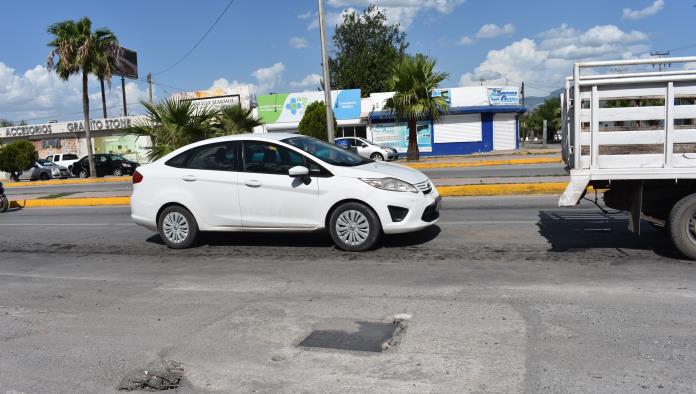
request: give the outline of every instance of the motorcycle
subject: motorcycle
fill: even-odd
[[[5,212],[9,207],[9,201],[5,194],[4,193],[4,189],[1,181],[0,183],[0,213]]]

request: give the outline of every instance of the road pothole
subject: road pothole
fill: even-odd
[[[343,320],[334,320],[317,325],[316,329],[309,334],[298,346],[302,347],[347,350],[369,352],[382,352],[394,347],[398,344],[405,333],[406,327],[405,320],[395,319],[390,322],[378,322]]]
[[[118,390],[129,391],[133,391],[137,390],[144,391],[155,391],[170,390],[178,388],[182,382],[184,371],[183,364],[179,362],[171,360],[163,360],[158,364],[154,364],[145,368],[132,371],[122,379],[117,388]]]

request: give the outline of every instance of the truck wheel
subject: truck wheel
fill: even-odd
[[[669,230],[671,238],[675,246],[683,255],[692,260],[696,260],[696,194],[691,194],[678,201],[672,208],[669,217]]]

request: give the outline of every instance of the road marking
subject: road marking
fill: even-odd
[[[0,223],[0,226],[135,226],[135,223]]]

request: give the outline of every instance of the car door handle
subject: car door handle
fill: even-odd
[[[182,177],[183,180],[189,182],[193,182],[197,180],[197,177],[193,175],[186,175]]]
[[[247,186],[253,188],[257,188],[261,186],[261,182],[257,180],[248,180],[243,183]]]

